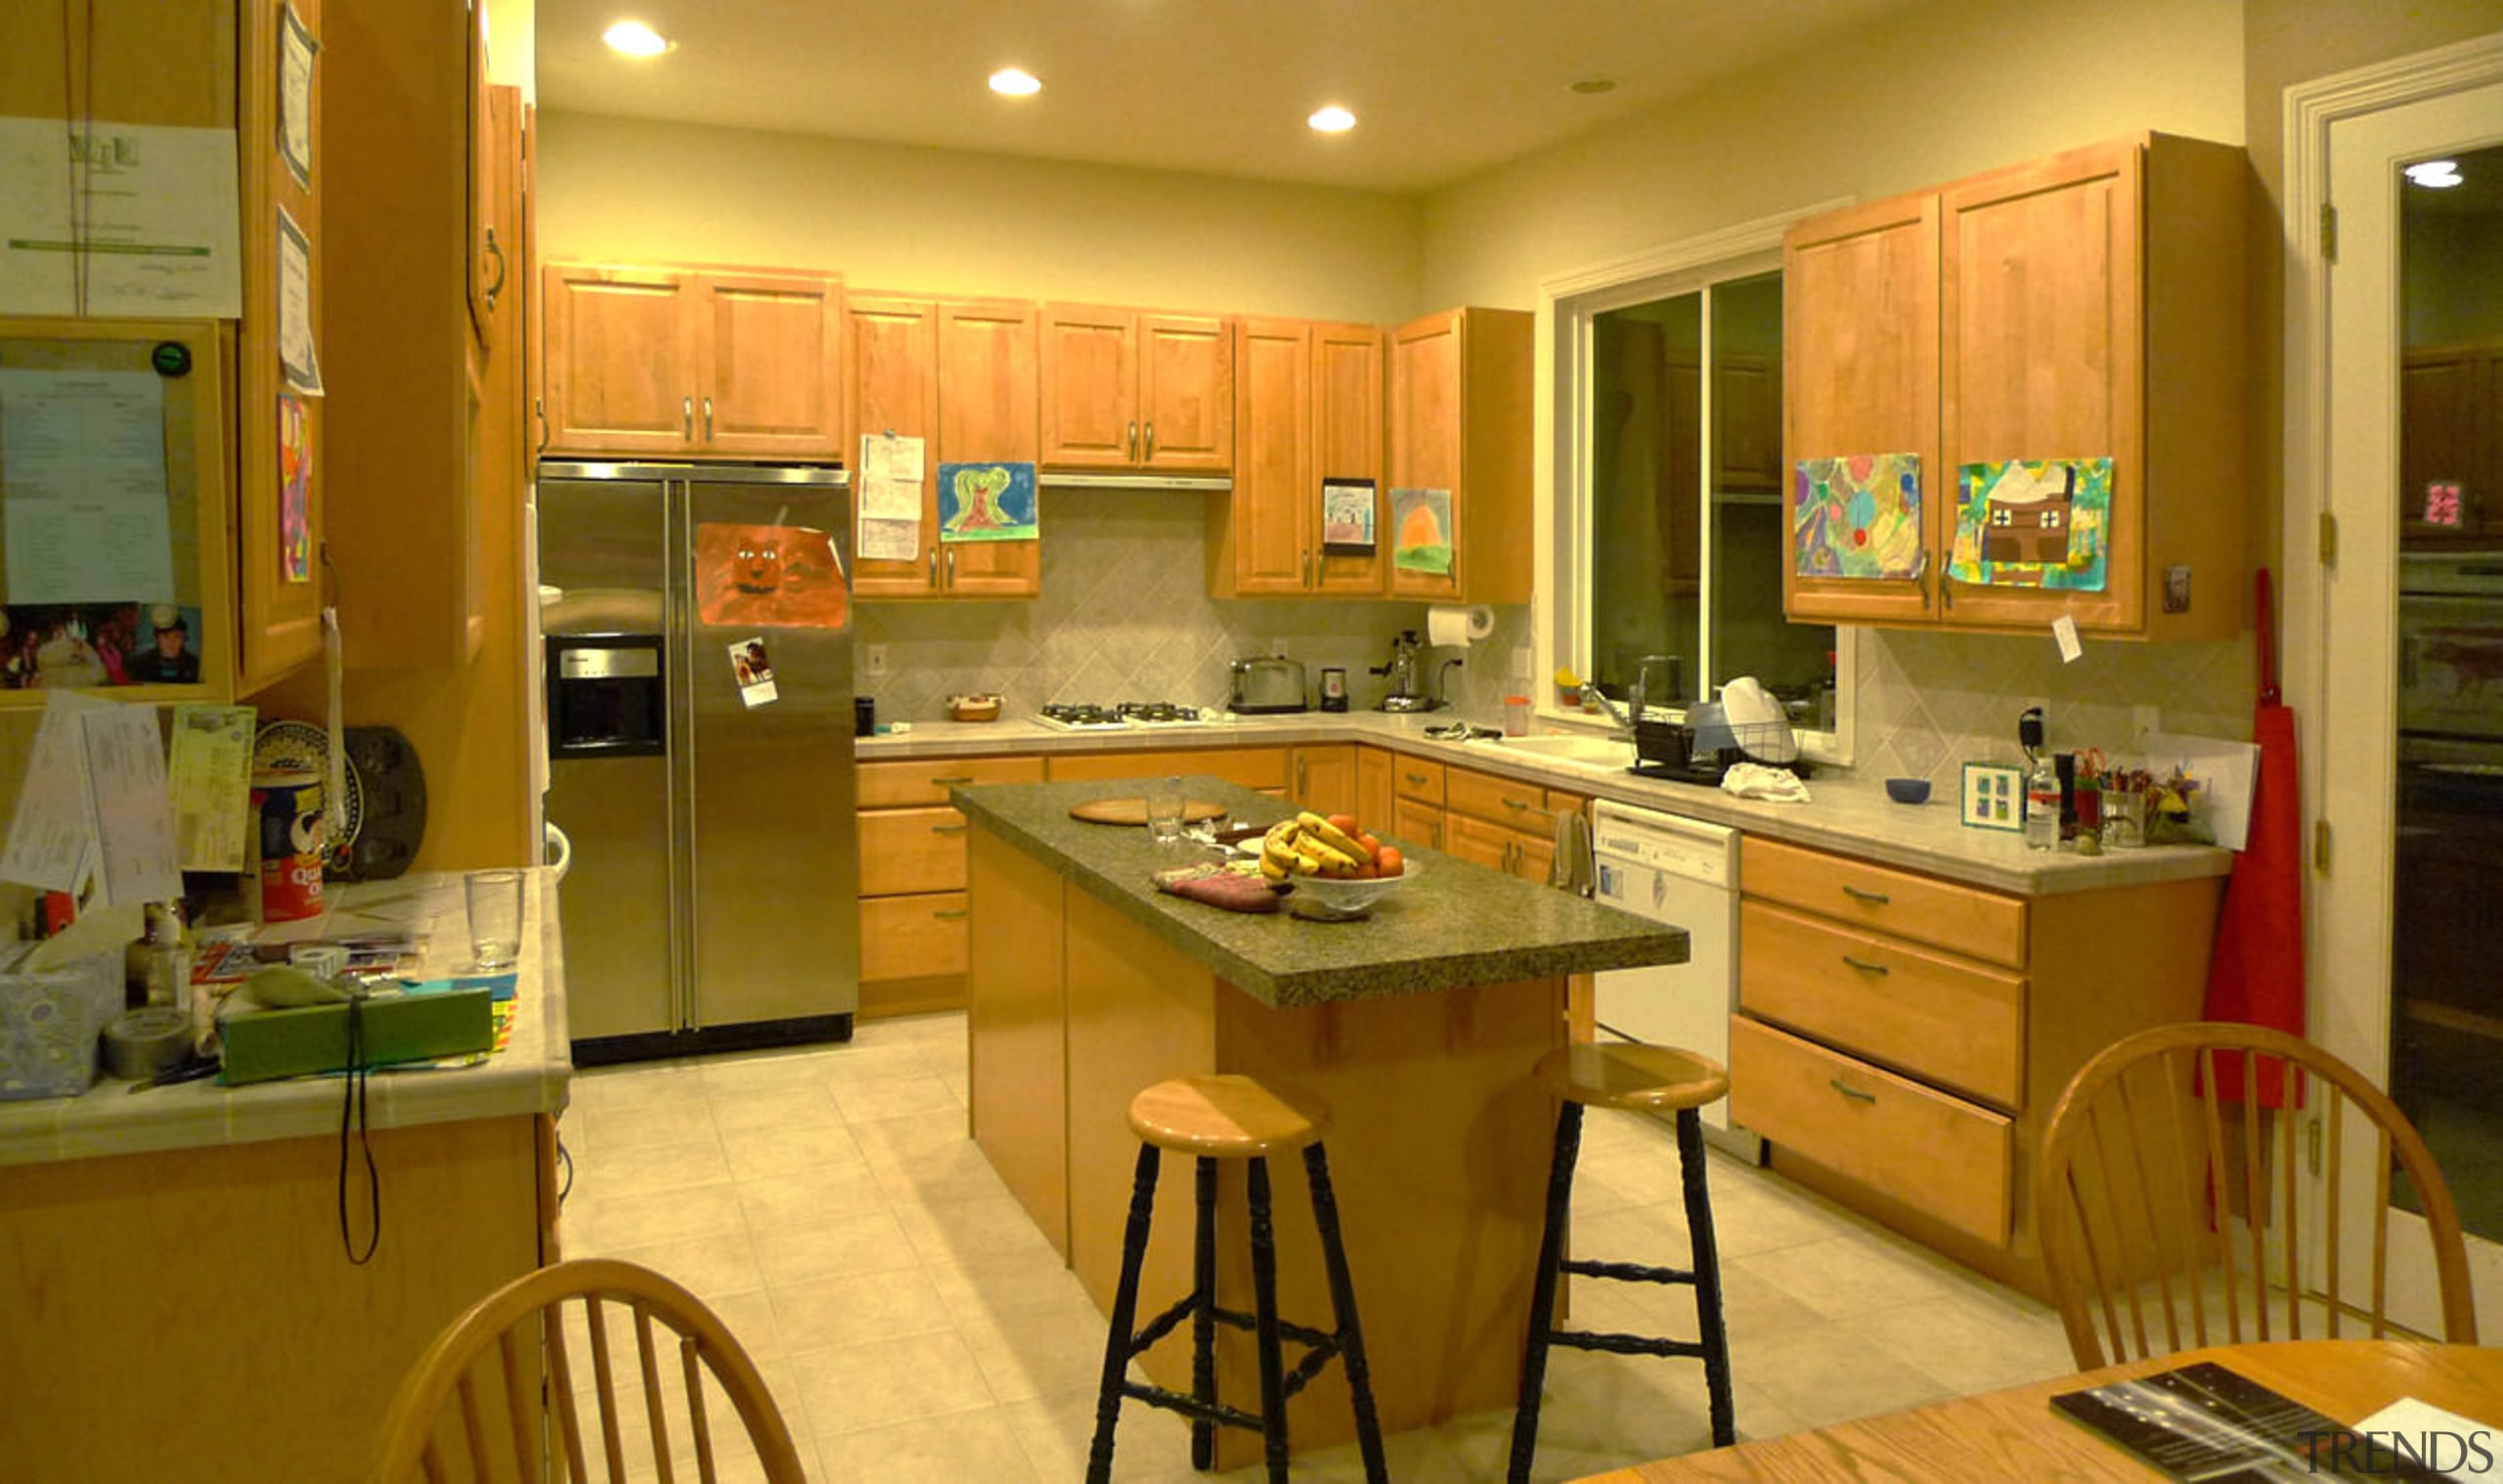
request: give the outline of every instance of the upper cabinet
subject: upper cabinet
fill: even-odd
[[[1233,322],[1227,318],[1049,303],[1041,308],[1041,464],[1056,468],[1114,473],[1223,474],[1233,466],[1235,453]]]
[[[1037,318],[1032,304],[1006,300],[949,300],[861,291],[847,296],[850,423],[865,435],[893,434],[925,440],[918,549],[908,558],[855,557],[854,593],[862,598],[1009,598],[1036,596],[1040,584],[1039,541],[948,542],[942,539],[937,479],[941,462],[1033,461],[1037,435]]]
[[[1388,489],[1378,544],[1389,553],[1388,594],[1394,598],[1521,604],[1531,598],[1531,313],[1465,307],[1404,324],[1392,332],[1389,372]]]
[[[555,454],[840,461],[844,456],[840,280],[821,274],[555,264],[544,270],[545,448]]]
[[[2399,529],[2403,546],[2413,548],[2490,545],[2503,531],[2503,343],[2415,348],[2404,353],[2400,377]]]
[[[2143,134],[1797,224],[1786,238],[1784,367],[1787,460],[1918,455],[1919,516],[1902,522],[1907,546],[1876,575],[1802,575],[1797,549],[1783,571],[1785,611],[1791,619],[2036,633],[2063,616],[2102,637],[2175,639],[2229,637],[2240,627],[2244,515],[2245,160],[2237,148]],[[2060,473],[1959,521],[1960,472],[1971,466],[2110,459],[2108,489]],[[1846,490],[1824,543],[1887,538],[1885,513],[1854,512]],[[2099,580],[2085,559],[2100,549]]]
[[[1383,591],[1384,548],[1377,542],[1329,541],[1325,525],[1325,487],[1340,486],[1336,499],[1360,502],[1368,535],[1381,531],[1387,502],[1383,487],[1384,334],[1372,326],[1246,319],[1239,326],[1235,355],[1236,445],[1232,492],[1215,497],[1208,508],[1208,588],[1212,596],[1375,596]]]

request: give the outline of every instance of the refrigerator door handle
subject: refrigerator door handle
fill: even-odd
[[[699,929],[691,898],[691,884],[696,878],[699,847],[693,821],[699,817],[695,796],[695,677],[690,611],[696,596],[692,484],[681,478],[665,483],[668,518],[673,526],[680,560],[671,564],[667,609],[672,658],[681,678],[672,688],[669,752],[673,801],[670,821],[675,859],[681,862],[681,872],[671,895],[673,977],[679,1027],[698,1029],[696,973]]]

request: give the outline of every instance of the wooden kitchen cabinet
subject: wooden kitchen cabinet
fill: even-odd
[[[812,272],[558,263],[543,270],[546,448],[549,454],[626,456],[660,458],[773,458],[824,462],[844,461],[840,279]]]
[[[1423,509],[1402,520],[1394,498],[1386,497],[1377,540],[1392,554],[1386,589],[1391,598],[1522,604],[1531,598],[1531,315],[1525,312],[1462,307],[1399,326],[1390,335],[1387,483],[1390,491],[1425,489],[1448,492],[1449,529],[1440,531]],[[1447,572],[1400,566],[1396,554],[1403,546],[1426,552],[1447,552]]]
[[[1370,745],[1357,746],[1355,760],[1355,812],[1361,824],[1379,836],[1388,828],[1394,813],[1393,803],[1394,797],[1392,772],[1395,757],[1388,749]]]
[[[1357,804],[1356,745],[1348,743],[1294,746],[1289,750],[1290,799],[1303,808],[1326,814],[1356,813]]]
[[[1234,377],[1236,447],[1232,489],[1208,504],[1207,548],[1210,596],[1368,596],[1382,593],[1387,547],[1378,539],[1385,521],[1383,332],[1375,327],[1247,318],[1238,326]],[[1323,486],[1330,481],[1362,481],[1372,486],[1376,544],[1369,552],[1354,554],[1327,550],[1323,531]]]
[[[2410,349],[2403,354],[2400,377],[2400,419],[2398,527],[2404,546],[2429,549],[2491,544],[2503,531],[2503,346],[2491,343]],[[2437,484],[2457,486],[2456,505],[2442,510],[2431,504],[2428,488]]]
[[[1032,304],[1008,300],[948,300],[882,293],[847,295],[845,334],[850,423],[865,436],[888,433],[924,439],[919,548],[910,559],[856,558],[853,593],[861,598],[1014,598],[1039,595],[1040,541],[945,543],[939,539],[938,470],[941,462],[1033,461],[1037,435],[1036,314]]]
[[[1445,773],[1446,831],[1451,852],[1533,882],[1547,882],[1552,867],[1557,821],[1559,813],[1582,811],[1588,803],[1584,798],[1505,776],[1453,767]]]
[[[965,1005],[966,942],[966,822],[947,803],[949,789],[958,785],[1041,782],[1045,766],[1039,755],[864,762],[856,765],[856,780],[859,834],[860,1016],[865,1019],[961,1008]]]
[[[1120,308],[1048,303],[1041,309],[1041,463],[1055,468],[1113,473],[1222,474],[1232,467],[1235,453],[1233,322],[1225,317],[1184,315]]]
[[[2207,955],[2222,882],[2217,878],[2027,897],[1754,836],[1740,853],[1739,1007],[1731,1026],[1732,1117],[1771,1143],[1775,1167],[2016,1288],[2044,1291],[2032,1217],[2031,1162],[2052,1104],[2078,1067],[2105,1045],[2144,1026],[2198,1018],[2204,1000]]]
[[[2093,635],[2152,639],[2227,638],[2240,630],[2244,510],[2245,156],[2237,148],[2149,133],[2078,150],[1794,225],[1785,238],[1785,459],[1911,453],[1921,457],[1921,571],[1904,580],[1782,577],[1789,619],[2037,633],[2063,615]],[[2113,461],[2105,585],[2100,591],[1955,581],[1957,470],[1970,463],[2104,457]]]
[[[1111,780],[1205,774],[1284,799],[1290,795],[1291,770],[1288,750],[1282,747],[1218,747],[1109,753],[1054,753],[1047,760],[1048,781]]]

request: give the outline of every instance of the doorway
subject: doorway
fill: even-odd
[[[2324,240],[2298,234],[2289,278],[2287,451],[2290,678],[2297,680],[2307,811],[2317,826],[2308,893],[2312,1037],[2396,1096],[2429,1140],[2467,1215],[2480,1310],[2503,1314],[2503,1100],[2488,1089],[2503,1071],[2503,979],[2491,952],[2440,955],[2440,942],[2491,928],[2474,920],[2476,838],[2503,826],[2503,675],[2493,684],[2496,770],[2457,750],[2461,715],[2475,716],[2486,681],[2444,660],[2445,717],[2429,720],[2428,575],[2494,571],[2496,614],[2503,615],[2503,490],[2495,490],[2491,393],[2452,395],[2481,374],[2471,348],[2489,337],[2503,359],[2503,311],[2478,305],[2503,274],[2503,37],[2292,91],[2289,111],[2288,220],[2305,223],[2326,206]],[[2346,1152],[2355,1183],[2337,1195],[2344,1248],[2355,1262],[2341,1287],[2358,1292],[2369,1224],[2382,1211],[2369,1146]],[[2401,1240],[2393,1247],[2392,1314],[2412,1327],[2437,1330],[2430,1263],[2415,1264],[2422,1242]],[[2406,170],[2449,160],[2458,186],[2412,181]],[[2392,1195],[2393,1230],[2421,1226],[2403,1187]],[[2307,518],[2326,516],[2321,564],[2309,565]],[[2468,253],[2473,292],[2449,259]],[[2480,502],[2492,505],[2494,526],[2480,530]]]

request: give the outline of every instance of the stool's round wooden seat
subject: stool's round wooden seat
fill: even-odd
[[[1554,1095],[1572,1103],[1604,1108],[1663,1113],[1700,1107],[1726,1096],[1729,1089],[1727,1069],[1707,1057],[1683,1049],[1644,1044],[1576,1044],[1548,1053],[1534,1067],[1540,1084]]]
[[[1211,1158],[1253,1158],[1294,1152],[1324,1138],[1332,1116],[1326,1103],[1298,1092],[1292,1101],[1254,1079],[1238,1073],[1177,1078],[1152,1085],[1135,1096],[1127,1113],[1130,1126],[1144,1142],[1166,1150]]]

